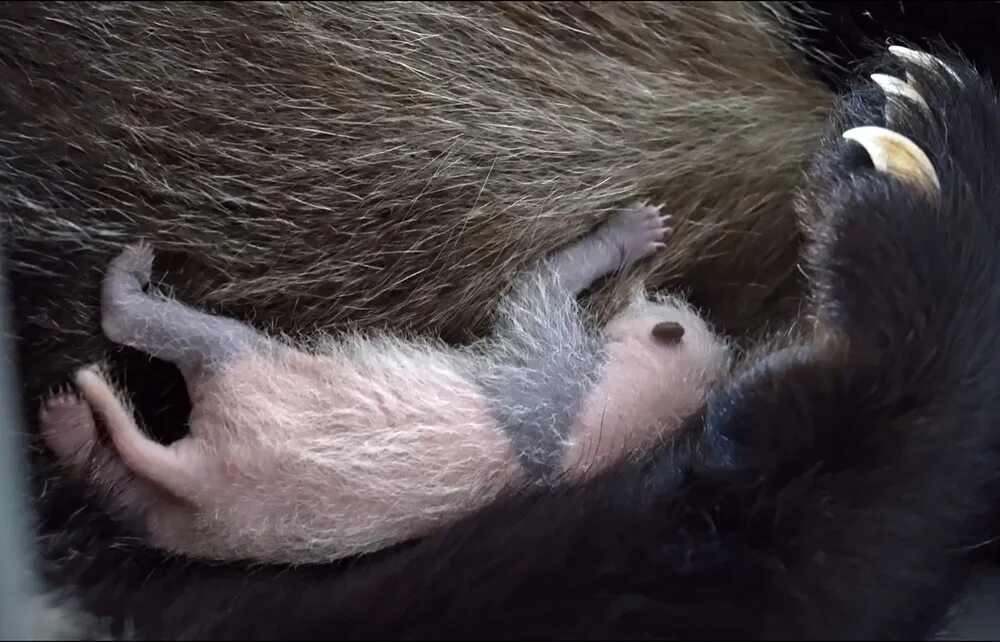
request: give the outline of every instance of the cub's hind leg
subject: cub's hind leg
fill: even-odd
[[[132,468],[113,445],[99,432],[91,404],[74,392],[64,389],[51,394],[43,403],[39,413],[39,428],[42,439],[55,456],[58,463],[75,476],[86,481],[88,486],[114,514],[140,528],[159,516],[179,514],[177,509],[183,509],[184,502],[177,497],[175,480],[169,478],[167,487],[161,486],[162,476],[146,475],[144,467]],[[122,405],[106,382],[108,395],[114,396],[116,405]],[[109,423],[109,430],[117,425]]]
[[[143,242],[126,246],[110,264],[102,286],[102,327],[108,339],[171,362],[178,366],[191,389],[206,369],[226,363],[242,352],[266,348],[271,342],[249,326],[234,320],[201,312],[177,301],[147,294],[144,289],[150,282],[153,258],[152,248]]]

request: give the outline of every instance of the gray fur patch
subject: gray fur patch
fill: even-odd
[[[602,342],[585,328],[574,295],[561,286],[551,272],[543,271],[521,278],[513,292],[500,305],[494,336],[485,341],[484,352],[489,357],[486,361],[470,362],[474,377],[490,401],[494,416],[507,432],[530,481],[546,483],[560,472],[559,465],[571,426],[588,391],[597,385],[601,370],[606,360]]]
[[[175,300],[145,293],[142,288],[150,281],[154,251],[148,246],[140,243],[125,247],[112,262],[102,288],[102,327],[108,339],[174,363],[190,379],[196,378],[203,370],[232,360],[236,354],[250,349],[265,350],[269,343],[249,326],[235,320],[198,311]]]

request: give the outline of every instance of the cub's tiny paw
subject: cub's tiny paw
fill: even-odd
[[[150,283],[154,254],[152,246],[143,241],[125,246],[119,255],[112,261],[110,269],[115,278],[131,278],[140,290]]]
[[[39,413],[39,426],[42,439],[62,463],[74,467],[82,467],[87,461],[91,447],[97,438],[97,430],[89,404],[68,387],[63,387],[51,394],[43,401]]]
[[[670,215],[662,215],[660,206],[651,206],[644,203],[634,203],[614,215],[607,225],[605,232],[607,241],[619,248],[622,258],[622,264],[626,267],[664,247],[671,230],[668,226]]]

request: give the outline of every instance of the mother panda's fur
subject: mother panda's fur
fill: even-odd
[[[6,3],[0,6],[0,123],[0,192],[27,409],[78,365],[103,358],[106,349],[97,321],[97,275],[107,259],[137,232],[154,241],[179,297],[245,320],[291,332],[354,326],[381,326],[465,340],[483,331],[487,313],[517,268],[582,232],[634,194],[666,200],[683,224],[649,286],[685,284],[717,325],[734,333],[755,332],[796,311],[798,231],[789,202],[804,159],[816,143],[832,101],[831,91],[811,75],[799,45],[816,32],[798,30],[806,15],[780,5],[682,3],[528,4],[511,3],[83,4]],[[177,636],[188,625],[207,627],[221,607],[249,581],[245,568],[206,568],[143,549],[93,506],[80,512],[81,490],[56,475],[42,455],[35,460],[42,547],[52,582],[75,589],[86,608],[147,635]],[[169,439],[183,427],[186,399],[175,373],[129,354],[114,354],[115,364],[150,427]],[[278,593],[336,570],[260,569],[248,577]],[[597,294],[590,309],[607,318],[630,284]],[[166,376],[176,384],[167,396],[155,396]]]

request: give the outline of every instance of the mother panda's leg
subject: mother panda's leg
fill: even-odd
[[[885,97],[866,88],[850,96],[812,174],[808,202],[816,209],[815,250],[810,257],[819,331],[813,342],[779,351],[753,364],[712,395],[701,417],[703,437],[662,450],[649,466],[624,464],[575,488],[536,492],[500,502],[386,561],[359,568],[323,586],[250,585],[216,622],[195,633],[200,637],[484,637],[508,638],[882,639],[927,637],[935,628],[951,590],[964,569],[961,550],[983,539],[981,519],[992,503],[983,493],[1000,469],[1000,394],[1000,183],[1000,110],[992,87],[959,62],[949,63],[957,78],[932,60],[888,58],[890,72],[909,77],[931,111],[892,95],[894,121],[883,120]],[[282,620],[246,617],[257,608],[274,610],[286,613]],[[889,127],[903,138],[877,130],[855,130],[863,126]],[[868,152],[840,137],[849,130]]]

